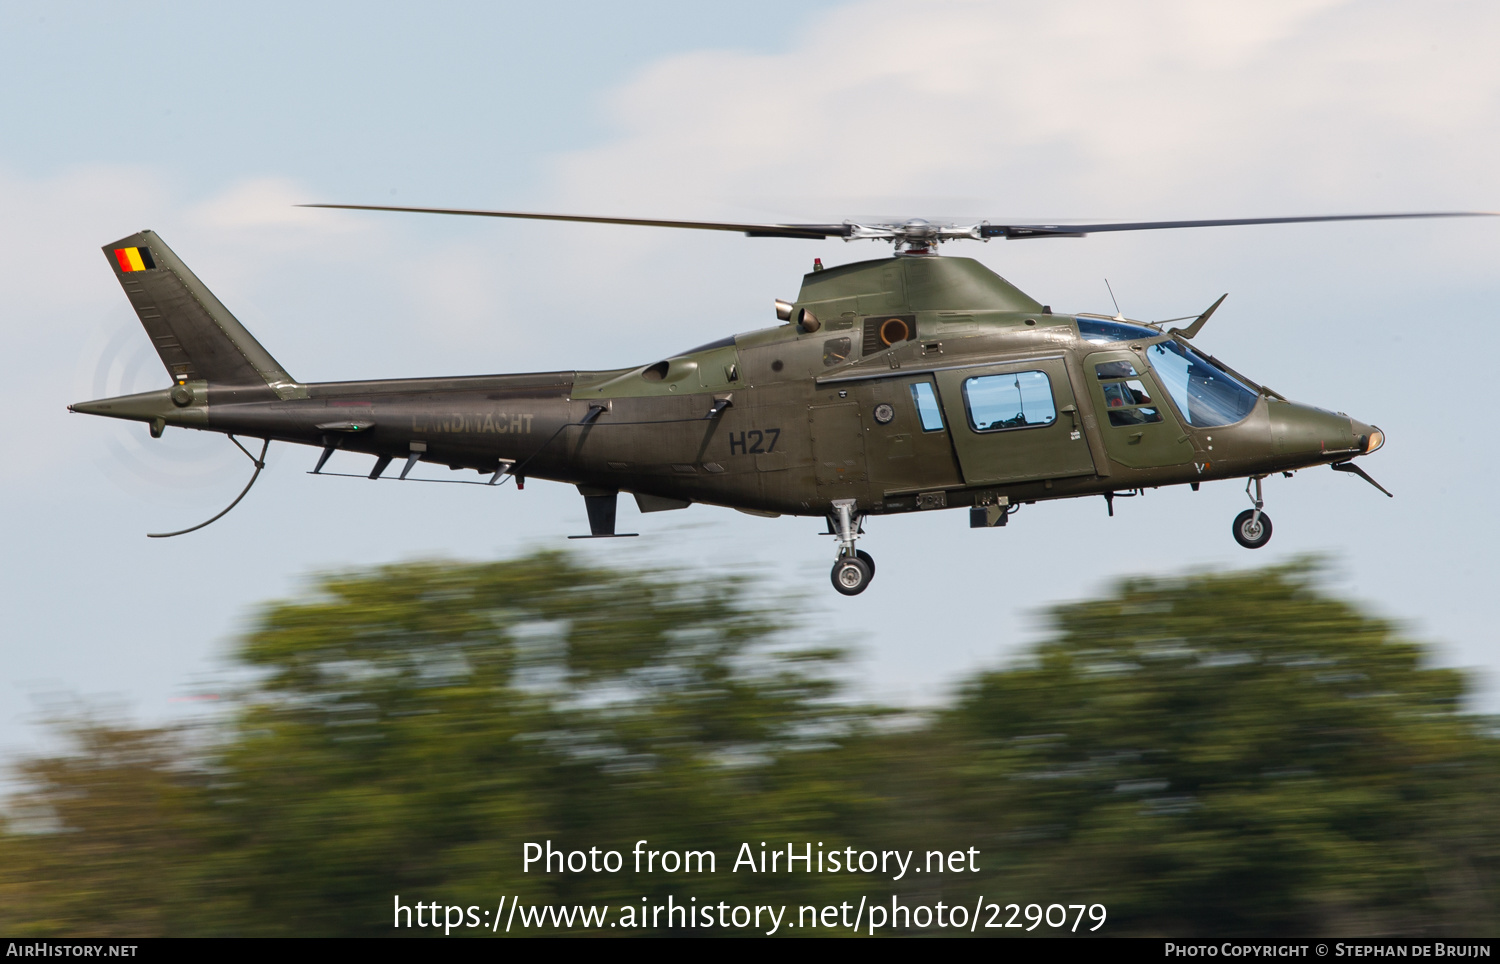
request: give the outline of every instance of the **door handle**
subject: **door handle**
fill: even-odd
[[[1061,411],[1069,415],[1072,421],[1072,426],[1070,437],[1073,441],[1081,438],[1081,424],[1078,410],[1076,406],[1071,404],[1064,407]]]

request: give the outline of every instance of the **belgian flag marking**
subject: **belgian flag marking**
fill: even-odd
[[[127,247],[113,250],[122,271],[127,273],[151,269],[155,269],[156,266],[148,247]]]

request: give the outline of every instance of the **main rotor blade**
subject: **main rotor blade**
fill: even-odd
[[[1416,213],[1284,217],[1079,224],[981,225],[979,229],[980,238],[1002,237],[1008,239],[1020,239],[1038,237],[1079,237],[1093,233],[1221,226],[1233,226],[1318,222],[1498,216],[1500,212],[1424,212]]]
[[[994,224],[985,222],[961,226],[912,221],[896,224],[861,224],[847,221],[839,224],[776,224],[631,218],[470,209],[344,204],[305,204],[300,207],[492,217],[550,221],[596,223],[739,232],[751,237],[822,239],[827,238],[920,241],[1003,238],[1080,237],[1095,233],[1221,226],[1498,216],[1500,212],[1469,211],[1164,221],[1063,224]]]
[[[313,208],[419,213],[613,224],[740,232],[752,237],[773,237],[819,239],[830,237],[847,237],[853,226],[846,224],[759,224],[592,216],[485,210],[340,204],[305,204],[297,206]]]

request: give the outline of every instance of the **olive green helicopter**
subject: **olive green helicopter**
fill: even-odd
[[[170,426],[225,433],[255,465],[250,480],[230,505],[206,522],[153,539],[192,533],[229,513],[256,483],[272,440],[321,448],[311,474],[322,474],[334,451],[361,452],[375,459],[367,478],[436,481],[409,476],[420,461],[481,473],[487,486],[538,478],[577,485],[587,511],[590,538],[617,537],[617,499],[628,491],[643,513],[679,509],[700,501],[770,518],[785,514],[823,518],[838,547],[830,579],[842,595],[861,594],[875,575],[874,559],[855,545],[869,516],[965,507],[974,528],[1003,527],[1019,506],[1061,498],[1102,495],[1112,516],[1115,500],[1162,486],[1244,478],[1250,505],[1232,521],[1233,537],[1245,548],[1260,548],[1272,537],[1261,484],[1268,476],[1320,465],[1357,475],[1390,497],[1354,460],[1383,446],[1381,429],[1347,415],[1293,402],[1194,346],[1223,296],[1199,315],[1147,323],[1110,315],[1056,313],[973,259],[937,256],[946,241],[1078,237],[1101,232],[1312,222],[1491,216],[1495,212],[1445,212],[1083,224],[950,223],[917,219],[879,223],[758,224],[319,203],[308,207],[583,222],[738,232],[761,238],[877,240],[893,243],[893,256],[825,268],[817,260],[794,301],[775,300],[777,326],[717,340],[680,354],[622,369],[305,383],[288,374],[154,232],[142,230],[102,249],[173,381],[167,389],[72,404],[70,411],[146,422],[153,438]],[[261,440],[259,456],[240,443],[239,437]]]

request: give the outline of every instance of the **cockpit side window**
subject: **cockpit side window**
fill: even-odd
[[[1118,426],[1146,424],[1162,421],[1162,417],[1156,404],[1148,393],[1146,385],[1140,379],[1130,379],[1126,381],[1108,381],[1101,385],[1111,425]],[[1096,365],[1096,373],[1102,382],[1107,377],[1136,374],[1132,365],[1124,360]]]
[[[1121,360],[1102,363],[1095,366],[1097,377],[1102,381],[1107,379],[1133,376],[1138,374],[1133,365],[1130,361]]]
[[[1258,397],[1257,393],[1220,369],[1195,352],[1173,341],[1164,341],[1151,346],[1146,350],[1150,363],[1182,413],[1191,425],[1198,427],[1212,427],[1233,424],[1249,415]]]

